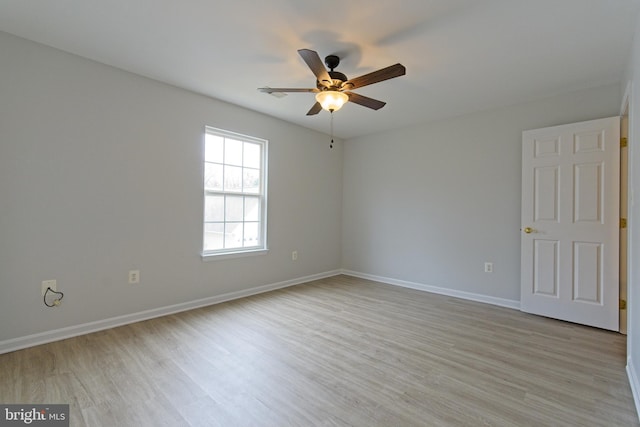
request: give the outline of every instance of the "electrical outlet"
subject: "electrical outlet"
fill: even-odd
[[[296,250],[292,251],[291,257],[293,261],[296,261],[298,258],[298,252],[299,251]]]
[[[492,273],[493,271],[493,263],[491,262],[485,262],[484,267],[484,272],[487,273]]]
[[[43,297],[46,293],[48,288],[52,288],[50,289],[57,292],[57,281],[55,280],[46,280],[41,282],[41,293]]]
[[[140,271],[138,270],[132,270],[130,271],[129,272],[129,284],[136,284],[140,283]]]

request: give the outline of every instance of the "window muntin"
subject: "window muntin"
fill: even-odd
[[[203,256],[262,250],[266,250],[266,163],[267,141],[214,128],[207,127],[205,134],[204,161],[204,205]]]

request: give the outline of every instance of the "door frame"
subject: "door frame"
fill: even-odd
[[[627,302],[625,311],[626,331],[619,331],[627,335],[627,357],[632,347],[634,324],[628,320],[632,319],[632,302],[636,297],[634,290],[629,281],[633,276],[634,267],[633,246],[630,242],[630,239],[633,234],[633,222],[628,217],[633,201],[631,186],[634,169],[633,162],[629,161],[631,160],[634,148],[634,130],[632,122],[628,119],[633,113],[632,95],[633,91],[633,81],[628,81],[624,92],[620,109],[621,125],[621,136],[623,131],[626,131],[628,144],[626,149],[627,165],[627,177],[625,181],[621,180],[621,185],[626,186],[627,220],[626,239],[626,266],[625,271],[627,280],[626,293],[625,297]],[[627,120],[621,120],[625,116]],[[625,126],[623,130],[622,126]]]
[[[620,229],[619,248],[619,298],[627,302],[626,309],[619,309],[619,332],[626,335],[629,328],[628,316],[629,300],[629,293],[628,279],[630,277],[630,270],[631,258],[629,254],[630,250],[629,240],[630,232],[630,222],[628,218],[630,202],[629,183],[631,165],[629,162],[630,141],[629,132],[629,93],[625,92],[620,113],[620,138],[627,138],[627,146],[620,149],[620,217],[627,219],[627,227]]]

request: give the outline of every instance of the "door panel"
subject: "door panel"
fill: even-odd
[[[619,285],[618,281],[619,167],[619,117],[609,118],[523,132],[522,209],[521,270],[521,309],[527,312],[612,330],[618,330],[618,305]]]
[[[602,303],[602,258],[601,254],[602,248],[601,244],[589,242],[574,242],[574,253],[573,257],[574,261],[573,284],[573,301],[600,304]]]
[[[559,274],[558,241],[550,240],[536,239],[534,242],[534,287],[533,291],[535,295],[539,295],[559,298],[558,288]]]
[[[585,164],[578,164],[574,165],[574,184],[575,190],[574,223],[601,223],[602,221],[603,202],[602,191],[602,182],[603,178],[602,173],[602,163],[589,163]]]
[[[559,204],[559,169],[554,166],[548,167],[538,167],[534,168],[535,179],[534,186],[534,209],[535,213],[534,218],[535,221],[550,221],[557,222],[559,218],[558,212]]]

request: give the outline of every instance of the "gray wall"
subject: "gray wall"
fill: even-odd
[[[327,136],[262,115],[2,33],[0,35],[0,341],[255,287],[333,271],[341,266],[342,143],[330,151]],[[269,140],[268,255],[203,263],[200,257],[202,220],[202,138],[205,124]],[[40,293],[41,280],[56,279],[65,296],[61,308],[45,308]],[[128,270],[141,270],[141,284],[128,285]],[[298,250],[299,261],[291,261],[291,250]]]
[[[344,151],[343,214],[343,267],[354,272],[402,281],[516,301],[520,299],[521,134],[525,130],[618,115],[621,97],[619,84],[615,84],[529,103],[346,141]],[[485,261],[494,262],[493,274],[484,273]]]

